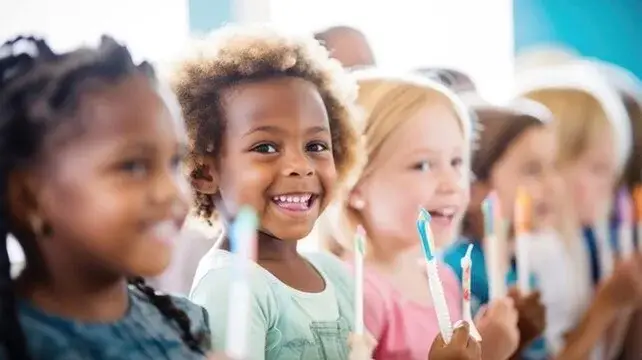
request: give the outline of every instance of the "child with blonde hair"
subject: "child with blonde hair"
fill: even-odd
[[[378,341],[374,356],[378,359],[425,359],[431,349],[424,340],[438,337],[439,329],[423,263],[417,264],[420,256],[416,223],[418,207],[424,207],[432,216],[431,225],[437,247],[442,247],[454,238],[468,200],[468,178],[472,130],[472,123],[466,108],[456,96],[444,86],[417,75],[387,74],[371,70],[356,73],[360,87],[358,101],[366,113],[363,129],[367,158],[357,175],[340,194],[341,198],[328,210],[325,227],[332,239],[344,245],[348,251],[353,250],[345,244],[359,224],[365,228],[367,235],[364,288],[366,326]],[[487,312],[475,321],[481,335],[482,359],[506,359],[515,351],[518,342],[517,317],[511,299],[502,299],[489,306]],[[452,319],[462,319],[462,296],[459,282],[449,268],[441,264],[439,271]]]
[[[626,111],[621,100],[599,71],[593,65],[577,62],[563,64],[528,70],[517,76],[517,93],[542,103],[553,112],[558,146],[557,164],[566,190],[558,203],[565,208],[558,218],[557,227],[567,260],[567,268],[563,270],[549,266],[545,257],[534,260],[544,292],[556,292],[569,290],[565,305],[559,304],[557,309],[567,309],[558,313],[547,336],[559,359],[606,358],[602,342],[609,330],[616,325],[619,313],[638,306],[642,297],[642,272],[639,255],[614,263],[612,251],[606,235],[599,231],[591,231],[594,226],[599,230],[607,214],[617,182],[631,150],[630,126]],[[558,274],[570,274],[566,282]],[[584,228],[586,244],[582,239],[581,230]]]

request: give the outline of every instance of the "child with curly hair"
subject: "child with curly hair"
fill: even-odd
[[[283,36],[266,27],[246,28],[229,27],[218,31],[196,48],[195,55],[182,61],[174,75],[174,86],[188,127],[191,177],[197,213],[209,222],[219,215],[223,223],[229,223],[243,204],[256,210],[259,220],[257,262],[250,268],[251,307],[249,315],[248,359],[348,359],[348,344],[354,316],[352,279],[340,261],[327,253],[304,254],[297,252],[297,243],[311,232],[317,219],[332,197],[336,184],[345,179],[356,160],[357,132],[351,123],[357,114],[353,105],[356,87],[337,62],[329,59],[327,51],[313,39]],[[227,316],[234,255],[229,252],[228,237],[222,237],[219,247],[213,248],[200,262],[189,297],[210,312],[214,348],[221,349],[227,341],[227,323],[219,321]]]

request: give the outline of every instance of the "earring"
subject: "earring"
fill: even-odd
[[[38,237],[50,237],[53,233],[53,228],[38,215],[31,215],[29,218],[29,222],[31,226],[33,233]]]

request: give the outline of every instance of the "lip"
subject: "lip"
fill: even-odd
[[[430,214],[432,218],[431,220],[431,224],[440,227],[451,227],[454,223],[455,217],[459,214],[459,209],[457,206],[449,205],[441,206],[426,207],[426,209]]]
[[[161,244],[168,245],[173,244],[180,235],[182,227],[183,220],[179,219],[168,219],[148,224],[145,228],[145,232],[149,237],[153,241]]]
[[[281,212],[290,217],[300,218],[308,216],[312,211],[316,209],[320,196],[318,193],[308,192],[290,192],[286,193],[283,193],[271,196],[269,200],[271,204]]]

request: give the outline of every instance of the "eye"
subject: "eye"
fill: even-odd
[[[269,154],[278,152],[277,151],[276,146],[267,143],[263,143],[257,145],[250,150],[254,152]]]
[[[312,142],[314,143],[309,143],[306,147],[306,151],[313,152],[321,152],[329,150],[329,146],[326,143],[322,142]]]
[[[461,168],[463,166],[464,162],[462,157],[456,157],[451,160],[451,166],[457,169]]]
[[[433,164],[429,161],[422,161],[413,165],[412,168],[413,170],[417,170],[422,172],[426,172],[431,170],[433,166]]]
[[[120,170],[129,174],[134,177],[142,177],[146,176],[149,171],[149,162],[144,159],[131,159],[122,162],[119,166]]]

